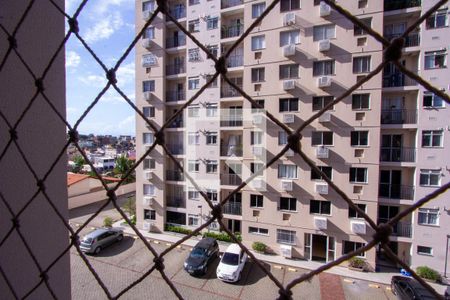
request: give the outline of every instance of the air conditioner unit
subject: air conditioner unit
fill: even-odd
[[[151,17],[154,11],[152,10],[145,10],[147,11],[143,11],[143,19],[146,21],[148,21]]]
[[[331,13],[331,7],[327,4],[321,0],[320,5],[319,11],[320,17],[329,16]]]
[[[287,57],[295,55],[296,47],[295,49],[295,44],[288,44],[290,45],[285,45],[283,48],[283,54],[286,58]]]
[[[286,13],[283,17],[283,25],[286,26],[294,25],[296,22],[296,16],[294,12],[288,12],[290,13]]]
[[[281,183],[281,189],[284,191],[292,191],[293,189],[293,181],[291,180],[282,180]]]
[[[291,149],[290,149],[286,151],[285,154],[286,157],[291,157],[295,155],[295,152]]]
[[[262,156],[264,152],[264,148],[261,146],[254,146],[253,145],[252,150],[253,155],[258,156]]]
[[[143,224],[143,230],[146,231],[150,232],[155,231],[155,226],[156,226],[154,222],[144,221]]]
[[[319,122],[323,123],[330,122],[331,122],[331,112],[327,111],[323,113],[319,118]]]
[[[294,114],[284,114],[283,117],[283,121],[285,124],[289,124],[294,123],[295,119],[295,118]]]
[[[286,245],[280,245],[280,253],[282,257],[288,258],[292,258],[292,246]]]
[[[327,195],[328,193],[328,184],[326,183],[316,183],[316,184],[315,188],[317,193],[324,195]]]
[[[262,124],[263,120],[263,115],[259,114],[255,114],[257,115],[253,115],[252,118],[253,119],[252,123],[255,124]]]
[[[314,225],[316,229],[321,230],[326,230],[327,228],[327,218],[323,217],[314,217]]]
[[[326,40],[320,40],[318,44],[319,50],[321,52],[329,51],[330,49],[331,44],[329,39],[324,39]]]
[[[146,172],[145,173],[145,177],[147,180],[151,180],[153,177],[153,171],[148,171]]]
[[[328,148],[324,146],[321,146],[316,148],[316,157],[319,158],[323,159],[324,158],[328,158],[329,156],[329,148]]]
[[[142,60],[141,61],[142,67],[148,68],[157,65],[157,59],[155,55],[151,54],[146,54],[142,56]]]
[[[152,97],[152,93],[147,91],[148,92],[143,92],[144,98],[146,101],[151,101]]]
[[[318,78],[318,87],[321,88],[326,87],[330,87],[331,85],[331,77],[327,76],[322,76]]]
[[[283,83],[283,88],[286,92],[286,90],[291,90],[295,88],[295,80],[291,79],[289,80],[284,80]]]
[[[154,197],[149,196],[145,196],[143,199],[143,205],[145,206],[149,206],[153,205]]]
[[[144,38],[143,40],[142,38],[142,47],[146,48],[147,49],[151,48],[152,41],[150,41],[152,40],[148,38]]]
[[[363,221],[352,221],[350,222],[351,226],[351,231],[356,234],[366,234],[366,223]]]
[[[256,179],[258,178],[254,179],[253,178],[252,185],[253,188],[258,190],[266,188],[265,187],[265,181],[262,179]]]

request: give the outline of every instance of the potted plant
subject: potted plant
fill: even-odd
[[[432,282],[440,282],[441,280],[441,276],[438,271],[435,270],[426,266],[418,266],[416,270],[417,275],[418,275],[427,281]]]
[[[367,265],[365,259],[358,257],[353,257],[349,259],[349,263],[348,268],[352,270],[364,272]]]
[[[267,249],[267,245],[261,242],[260,242],[257,241],[252,244],[252,249],[259,253],[265,253]]]

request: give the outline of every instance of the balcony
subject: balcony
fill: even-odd
[[[167,91],[166,92],[166,102],[172,102],[181,101],[185,101],[186,99],[186,92],[182,90],[183,91],[175,90],[169,90]]]
[[[384,198],[393,199],[414,200],[414,195],[415,187],[413,186],[394,184],[384,183],[380,183],[379,186],[379,197]]]
[[[227,202],[223,207],[223,214],[238,215],[242,215],[242,203],[234,202]]]
[[[182,143],[169,143],[168,142],[167,147],[172,154],[175,155],[183,155],[184,153],[184,147]]]
[[[184,176],[183,172],[182,172],[178,170],[166,170],[166,180],[169,181],[184,181]]]
[[[182,128],[184,127],[184,123],[182,118],[178,118],[176,119],[172,122],[172,123],[167,126],[167,128]]]
[[[221,119],[220,124],[221,127],[242,127],[243,125],[243,116],[241,115],[225,115],[221,115]]]
[[[176,75],[185,73],[185,65],[184,63],[182,64],[177,64],[167,65],[166,68],[166,75],[168,76],[172,75]]]
[[[221,38],[224,39],[229,38],[238,37],[243,34],[244,30],[244,26],[243,24],[239,24],[239,25],[226,26],[222,26],[221,34]]]
[[[392,235],[394,236],[411,238],[412,236],[412,224],[409,222],[400,221],[393,225],[393,230]],[[378,220],[378,224],[382,223],[386,223],[390,220],[389,219],[383,218],[379,218]]]
[[[221,174],[221,184],[224,185],[230,185],[237,186],[241,184],[242,182],[241,175],[239,174]]]
[[[225,146],[221,147],[221,153],[220,155],[224,157],[242,157],[243,153],[243,146],[241,145],[234,145],[230,146]]]
[[[416,148],[409,147],[395,148],[385,147],[381,147],[380,157],[380,161],[385,162],[415,162]]]
[[[168,207],[181,208],[186,208],[186,202],[184,198],[183,197],[175,196],[167,196],[166,200],[166,204]]]
[[[415,47],[420,45],[420,32],[413,32],[406,36],[405,40],[405,44],[404,46],[405,48],[410,47]],[[389,35],[385,35],[385,38],[389,40],[390,41],[393,39],[401,36],[401,34],[393,34]]]
[[[413,86],[417,86],[417,82],[403,74],[403,73],[398,72],[400,73],[384,74],[383,75],[383,88],[398,87]]]
[[[221,96],[222,98],[233,97],[238,97],[242,95],[235,89],[227,84],[222,84],[221,89]],[[238,87],[242,89],[242,85],[238,85]]]
[[[238,67],[243,66],[243,55],[235,55],[227,58],[227,67],[230,68]]]
[[[177,20],[181,19],[186,17],[186,10],[184,6],[176,6],[178,7],[170,8],[169,9],[169,14],[174,18]],[[171,20],[167,17],[166,16],[166,21],[170,21]]]
[[[224,9],[232,7],[241,5],[243,4],[243,0],[222,0],[221,3],[221,9]]]
[[[410,8],[415,7],[420,7],[421,5],[421,0],[406,0],[408,1],[402,0],[385,0],[384,3],[384,11],[390,11],[394,10]]]
[[[397,109],[391,109],[387,110],[382,110],[381,113],[381,124],[416,124],[417,120],[417,110]]]
[[[186,38],[185,36],[181,36],[177,38],[167,38],[166,41],[166,49],[173,48],[184,46],[186,45]]]

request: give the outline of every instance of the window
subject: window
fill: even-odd
[[[313,41],[317,41],[335,38],[335,25],[333,24],[329,24],[325,25],[315,26],[313,28]]]
[[[155,107],[147,106],[148,107],[143,107],[143,113],[145,117],[150,118],[154,118],[155,116]]]
[[[354,25],[354,36],[358,36],[367,34],[363,29],[355,24]],[[366,18],[358,20],[360,21],[370,28],[371,26],[371,24],[372,18]]]
[[[188,108],[188,117],[195,118],[199,117],[200,109],[198,106],[191,106],[189,107]]]
[[[200,193],[196,190],[193,188],[189,188],[188,193],[188,199],[196,200],[200,199]]]
[[[198,160],[189,160],[188,163],[188,171],[191,172],[199,172],[199,165],[200,165]]]
[[[425,52],[425,69],[429,69],[444,68],[446,67],[446,50],[441,50],[437,51]]]
[[[365,246],[365,243],[355,242],[349,241],[345,241],[344,239],[343,244],[343,255],[347,254]],[[366,257],[365,252],[363,252],[358,255],[360,257]]]
[[[252,162],[251,164],[250,162],[250,170],[252,175],[256,173],[262,169],[264,168],[264,164],[262,163],[256,163]],[[262,173],[261,174],[262,176]]]
[[[217,140],[218,134],[217,132],[208,132],[206,135],[206,145],[215,145],[217,144]]]
[[[149,0],[151,1],[146,1],[142,3],[142,11],[154,11],[155,9],[155,1],[153,0]]]
[[[350,182],[353,183],[367,183],[367,168],[350,168],[349,179]]]
[[[325,145],[333,145],[333,132],[325,131],[315,131],[313,132],[312,133],[312,146]]]
[[[155,81],[153,80],[147,80],[142,82],[142,86],[143,92],[154,92],[155,90]]]
[[[268,229],[263,228],[253,227],[249,226],[248,231],[251,234],[264,235],[268,235]]]
[[[300,0],[281,0],[280,3],[280,11],[282,12],[294,10],[300,9]]]
[[[317,96],[312,98],[312,110],[314,111],[318,111],[322,109],[326,106],[330,104],[334,99],[334,97],[332,96]],[[332,106],[327,110],[333,110],[334,107]]]
[[[262,208],[263,206],[263,196],[261,195],[251,194],[250,197],[250,207],[255,208]]]
[[[348,210],[348,218],[353,218],[358,219],[363,218],[363,217],[359,215],[359,214],[356,210],[351,207],[349,207]],[[356,206],[362,210],[362,211],[366,212],[366,204],[356,204]]]
[[[252,5],[252,18],[254,19],[259,17],[264,11],[266,7],[266,3],[264,2],[260,2],[262,3],[257,3]]]
[[[294,30],[292,31],[288,31],[280,32],[280,46],[282,47],[287,45],[296,44],[300,43],[300,30]]]
[[[143,165],[143,169],[146,170],[151,169],[155,169],[155,159],[149,158],[145,158],[147,159],[144,159]]]
[[[190,32],[199,32],[199,30],[200,24],[199,19],[195,19],[197,20],[193,20],[189,21],[188,26],[189,33]]]
[[[152,133],[143,133],[143,144],[153,144],[154,140],[154,134]]]
[[[217,190],[207,189],[206,192],[208,198],[212,201],[218,201],[218,195]]]
[[[278,138],[278,144],[281,145],[286,145],[288,142],[288,135],[286,131],[282,130],[283,131],[279,131]]]
[[[290,64],[286,65],[280,65],[279,68],[279,79],[285,79],[298,78],[299,76],[299,64]]]
[[[426,108],[440,108],[444,107],[444,100],[440,97],[439,96],[429,92],[424,92],[423,99],[423,106]]]
[[[188,225],[191,226],[198,226],[199,224],[199,217],[197,215],[189,214],[188,215]]]
[[[207,48],[211,53],[214,57],[218,57],[218,45],[208,45]],[[211,75],[210,75],[211,77],[213,76]]]
[[[296,232],[287,230],[277,229],[277,243],[293,245],[295,245],[296,236]]]
[[[196,61],[200,61],[199,48],[188,49],[188,61],[192,62]]]
[[[200,3],[200,0],[189,0],[189,5],[195,5]]]
[[[218,164],[217,160],[208,160],[206,163],[206,173],[217,173],[218,168]]]
[[[360,57],[354,57],[353,60],[353,73],[357,73],[355,74],[361,73],[365,73],[370,72],[371,57],[369,56],[362,56]]]
[[[253,113],[263,112],[264,110],[264,105],[265,101],[262,99],[258,99],[260,100],[255,100],[255,101],[261,108],[258,107],[254,104],[253,103],[251,104],[252,112]]]
[[[199,87],[200,82],[199,77],[190,77],[188,80],[188,89],[190,90],[199,89],[200,85]]]
[[[186,225],[186,214],[184,213],[175,212],[171,211],[166,211],[166,223],[172,224],[185,225]]]
[[[144,39],[154,39],[155,37],[155,27],[149,27],[145,29],[143,36]]]
[[[443,143],[443,131],[441,130],[423,130],[422,133],[422,147],[442,147]]]
[[[252,131],[250,132],[251,136],[250,135],[251,139],[250,144],[253,145],[261,145],[263,142],[263,132],[261,131]]]
[[[218,17],[209,17],[207,20],[207,30],[217,29],[218,27]]]
[[[155,194],[155,189],[154,185],[150,184],[144,184],[143,187],[143,194],[146,196],[154,196]]]
[[[209,117],[216,117],[217,115],[218,110],[218,106],[215,102],[214,104],[208,104],[206,108],[206,116]]]
[[[287,98],[283,99],[280,99],[279,102],[279,111],[282,112],[287,112],[298,111],[298,102],[299,102],[298,98]]]
[[[198,132],[189,132],[188,135],[188,144],[191,145],[199,145],[200,143],[200,136]]]
[[[351,134],[351,146],[368,146],[368,131],[352,131]]]
[[[317,166],[319,170],[320,169],[331,181],[332,177],[332,167],[326,166]],[[311,169],[311,180],[323,180],[323,177],[317,172]]]
[[[316,214],[327,215],[331,215],[331,203],[332,202],[328,201],[310,200],[310,214]]]
[[[253,36],[251,39],[251,50],[254,51],[258,50],[265,49],[265,37],[264,35],[260,35],[258,36]]]
[[[417,253],[420,254],[424,255],[428,255],[432,256],[433,254],[432,247],[424,246],[419,246],[418,244],[417,249]]]
[[[296,211],[296,206],[297,200],[296,198],[284,197],[280,197],[279,206],[279,210],[294,211]]]
[[[440,182],[441,172],[440,170],[420,169],[420,185],[425,186],[440,186]]]
[[[439,225],[439,209],[419,208],[418,213],[418,224],[423,225]]]
[[[282,164],[278,165],[278,178],[295,179],[297,178],[297,166],[295,165],[291,165]]]
[[[426,28],[429,29],[440,28],[448,26],[447,15],[447,10],[445,9],[443,10],[439,10],[431,15],[431,16],[427,18],[426,23]]]
[[[156,212],[157,211],[153,210],[144,209],[144,220],[155,220],[156,218]]]
[[[369,106],[370,100],[370,94],[353,94],[352,97],[352,109],[355,110],[365,110],[369,109],[370,105]]]
[[[251,71],[252,78],[252,82],[261,82],[265,80],[265,68],[263,67],[261,68],[252,68]]]
[[[324,61],[317,61],[313,62],[313,76],[317,76],[334,75],[335,69],[335,64],[334,60],[326,60]]]

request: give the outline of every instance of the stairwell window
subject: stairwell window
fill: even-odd
[[[263,67],[261,68],[252,68],[251,71],[252,78],[252,82],[263,82],[265,79],[265,68]]]
[[[368,110],[370,107],[370,94],[366,93],[367,94],[353,94],[352,97],[352,110]]]
[[[425,69],[434,69],[445,68],[446,66],[446,50],[438,50],[440,51],[435,51],[425,52]]]
[[[217,143],[218,133],[216,132],[208,132],[206,135],[206,145],[217,145]]]
[[[288,135],[286,131],[282,130],[280,132],[279,130],[278,139],[278,144],[281,145],[286,145],[288,141]]]
[[[368,146],[368,136],[369,132],[367,131],[352,131],[351,134],[351,146],[358,146],[356,147],[364,146]]]
[[[188,80],[188,89],[190,90],[199,89],[200,87],[200,82],[199,77],[190,77]]]
[[[349,206],[348,211],[348,218],[357,219],[361,219],[363,218],[356,210]],[[356,204],[356,206],[364,212],[366,212],[366,204]]]
[[[354,36],[366,35],[367,33],[360,27],[358,25],[354,24]],[[366,26],[370,28],[371,26],[372,18],[365,18],[358,21],[360,21],[366,25]]]
[[[188,135],[188,144],[191,145],[199,145],[200,143],[200,136],[198,132],[189,132]]]
[[[444,10],[439,10],[431,15],[431,16],[427,18],[426,23],[426,28],[428,29],[432,29],[446,27],[448,26],[447,11],[447,9],[442,9]]]
[[[155,107],[147,106],[148,107],[143,107],[143,113],[145,117],[150,118],[154,118],[155,116]]]
[[[206,173],[217,173],[218,167],[218,161],[216,160],[208,160],[206,163]]]
[[[260,2],[262,3],[257,3],[252,5],[252,18],[255,19],[259,17],[264,11],[266,7],[266,3],[264,2]]]
[[[207,30],[211,30],[219,28],[218,27],[218,17],[209,17],[207,20]]]
[[[261,50],[266,48],[265,39],[265,35],[260,35],[258,36],[253,36],[251,39],[251,50],[254,51]]]
[[[144,160],[143,165],[143,169],[146,170],[150,170],[155,169],[155,159],[149,158],[145,159]]]
[[[251,164],[250,162],[250,170],[252,175],[258,172],[262,169],[264,168],[264,164],[262,163],[256,163],[252,162]],[[262,174],[262,172],[260,176],[264,175]]]
[[[263,142],[263,132],[261,131],[251,131],[250,134],[251,132],[250,138],[251,136],[250,143],[252,145],[261,145]]]
[[[197,20],[193,20],[189,21],[188,26],[188,28],[189,32],[193,33],[195,32],[199,32],[200,30],[200,24],[199,19],[195,19]]]
[[[188,107],[188,117],[193,118],[198,118],[200,115],[200,108],[197,106],[192,106]]]
[[[155,186],[151,184],[144,184],[143,187],[143,194],[147,196],[154,196],[155,194]]]
[[[188,49],[188,61],[191,62],[200,61],[200,57],[199,48]]]
[[[367,168],[350,168],[349,177],[349,182],[352,183],[368,183]]]
[[[283,12],[300,9],[300,0],[281,0],[280,3],[280,11]]]
[[[199,172],[199,165],[200,165],[198,160],[189,160],[188,163],[188,171],[191,172]]]
[[[255,208],[263,208],[263,197],[262,195],[252,194],[250,196],[250,207]]]
[[[218,105],[214,103],[215,104],[211,104],[207,105],[206,110],[206,116],[209,117],[217,117],[218,113]]]
[[[144,39],[154,39],[155,37],[155,27],[149,27],[145,29],[143,36]]]
[[[295,30],[291,31],[288,31],[280,32],[280,46],[282,47],[288,45],[295,44],[299,44],[300,42],[300,30]]]
[[[313,76],[319,76],[334,75],[335,71],[335,61],[333,60],[325,60],[323,61],[317,61],[313,62]]]
[[[154,140],[154,134],[152,133],[143,133],[143,144],[147,144],[148,145],[153,144]]]
[[[443,99],[437,95],[433,94],[435,93],[428,92],[424,92],[423,97],[423,107],[426,108],[443,108],[445,103]]]
[[[142,88],[143,92],[154,92],[155,90],[155,81],[153,80],[147,80],[142,82]]]
[[[440,170],[422,169],[420,171],[420,184],[421,186],[438,187],[440,186],[441,171]]]
[[[369,56],[362,56],[360,57],[354,57],[353,60],[353,73],[357,74],[362,73],[366,73],[370,72],[371,64],[371,57]]]

